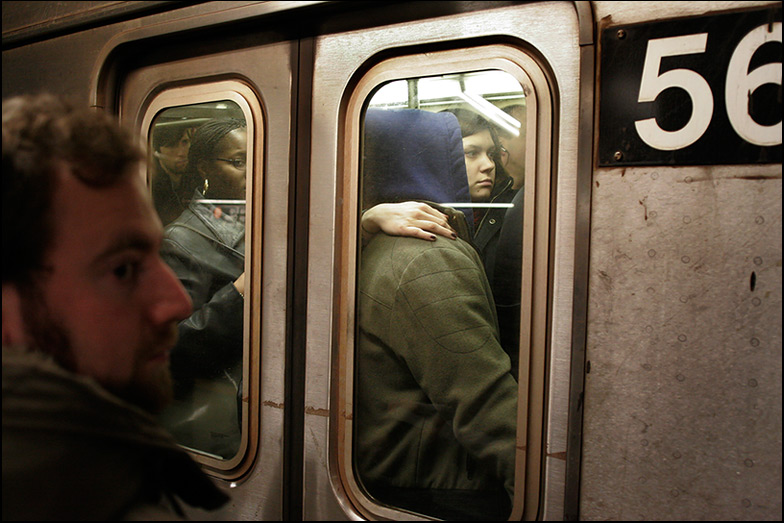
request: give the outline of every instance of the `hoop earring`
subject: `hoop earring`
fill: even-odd
[[[209,188],[209,182],[207,178],[205,178],[204,181],[203,187],[201,193],[202,191],[202,196],[206,196],[206,194]]]

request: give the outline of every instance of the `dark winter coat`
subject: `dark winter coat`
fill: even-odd
[[[42,354],[4,346],[2,360],[2,458],[3,520],[70,520],[75,521],[129,519],[168,520],[182,517],[179,505],[182,501],[196,507],[216,509],[229,499],[211,481],[150,414],[110,393],[91,379],[66,371]]]

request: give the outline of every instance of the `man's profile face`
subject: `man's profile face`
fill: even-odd
[[[26,324],[33,342],[41,344],[59,340],[68,356],[67,366],[76,373],[92,377],[110,391],[151,411],[161,409],[171,398],[171,378],[169,370],[169,352],[176,341],[177,323],[191,314],[191,302],[178,280],[158,255],[162,234],[161,224],[151,205],[141,176],[128,175],[112,187],[96,189],[85,186],[62,165],[57,175],[58,183],[54,197],[54,241],[46,256],[46,274],[39,284],[40,298],[32,313],[36,318],[31,322],[29,305]],[[46,327],[45,336],[33,331]]]

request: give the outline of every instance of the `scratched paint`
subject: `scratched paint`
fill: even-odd
[[[592,369],[586,378],[580,518],[585,519],[644,519],[655,513],[657,519],[774,519],[781,514],[781,506],[760,501],[781,500],[781,455],[765,450],[781,446],[781,165],[739,169],[725,168],[646,168],[596,171],[592,204],[591,261],[587,354]]]

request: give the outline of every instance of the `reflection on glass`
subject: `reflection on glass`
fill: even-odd
[[[514,482],[522,226],[523,176],[510,170],[515,140],[525,136],[525,97],[521,85],[510,75],[499,70],[395,81],[381,87],[371,99],[363,121],[361,227],[365,234],[360,256],[354,407],[354,464],[357,477],[370,496],[385,504],[444,519],[506,519],[510,513]],[[409,201],[428,202],[429,208],[445,214],[460,239],[437,237],[429,240],[384,234],[388,204],[401,204],[393,214],[404,214]],[[379,231],[368,240],[367,231]]]
[[[182,445],[217,459],[232,459],[239,450],[242,431],[243,328],[246,170],[248,142],[246,124],[242,111],[233,101],[221,101],[215,103],[176,107],[160,112],[150,129],[152,158],[150,165],[150,176],[155,204],[165,224],[165,235],[160,254],[174,271],[193,301],[193,314],[179,325],[179,340],[171,355],[171,369],[174,380],[175,402],[161,414],[161,421]]]

